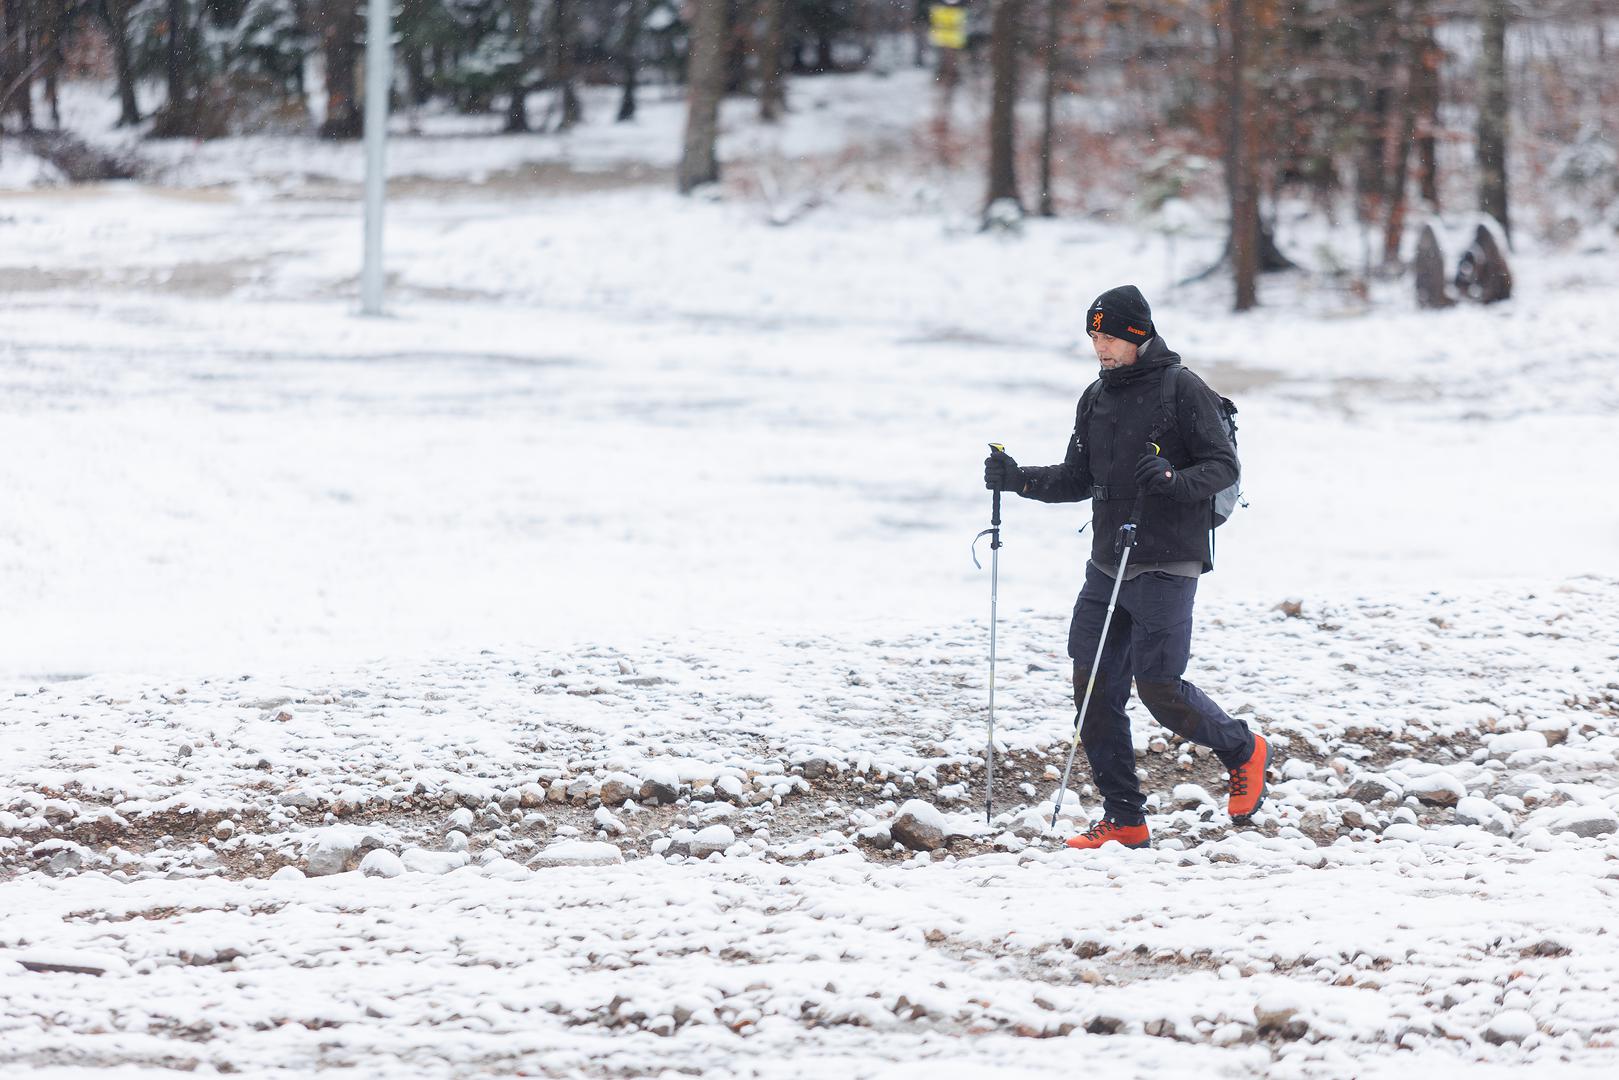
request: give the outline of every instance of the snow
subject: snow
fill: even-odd
[[[623,856],[620,850],[612,844],[587,841],[570,840],[552,843],[535,857],[532,863],[534,867],[599,866],[623,863]]]
[[[655,173],[672,155],[672,102],[626,133],[591,123],[569,138],[491,139],[433,116],[390,157],[402,183],[389,209],[390,317],[354,317],[357,150],[273,138],[157,148],[167,183],[0,194],[0,597],[0,1065],[293,1074],[346,1067],[366,1076],[690,1074],[1021,1077],[1086,1067],[1102,1075],[1450,1076],[1612,1071],[1615,782],[1619,527],[1599,455],[1619,412],[1613,254],[1518,253],[1518,302],[1421,314],[1389,287],[1367,313],[1314,283],[1265,283],[1267,309],[1237,319],[1216,287],[1171,290],[1160,241],[1096,219],[1029,222],[1020,241],[978,235],[948,179],[918,184],[878,81],[823,79],[777,138],[730,118],[738,184],[714,203],[676,200]],[[1000,582],[997,819],[982,821],[987,579],[966,554],[989,509],[975,480],[985,441],[1001,439],[1028,465],[1056,460],[1093,364],[1075,353],[1075,311],[1126,276],[1148,291],[1170,343],[1239,404],[1248,508],[1220,531],[1216,572],[1201,583],[1193,681],[1278,747],[1268,802],[1251,829],[1230,828],[1219,769],[1133,710],[1157,848],[1076,856],[1045,828],[1073,718],[1065,624],[1087,545],[1084,510],[1008,501]],[[894,852],[885,824],[907,812],[953,838],[932,853]],[[1218,249],[1218,222],[1176,209],[1181,268]],[[27,955],[103,957],[105,976],[18,971]],[[1099,810],[1081,758],[1063,807],[1076,831]],[[314,852],[371,845],[354,872],[305,875]],[[780,206],[809,191],[826,198],[781,227]],[[1388,803],[1348,795],[1371,777],[1394,784]],[[681,794],[666,807],[641,798],[648,780]],[[609,811],[598,798],[609,781],[635,793]],[[925,107],[927,86],[895,76],[904,99]]]

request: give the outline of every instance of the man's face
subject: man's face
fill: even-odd
[[[1090,331],[1089,336],[1101,366],[1109,370],[1134,364],[1137,358],[1138,345],[1097,331]]]

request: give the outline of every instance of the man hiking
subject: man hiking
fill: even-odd
[[[1264,800],[1268,742],[1228,715],[1183,676],[1189,660],[1194,598],[1200,574],[1211,571],[1212,496],[1237,481],[1239,464],[1224,424],[1220,399],[1157,335],[1148,303],[1135,286],[1120,286],[1102,294],[1088,309],[1086,327],[1101,367],[1100,376],[1080,398],[1074,432],[1061,465],[1021,468],[1010,455],[996,450],[985,462],[985,486],[1049,504],[1093,499],[1092,549],[1070,627],[1068,653],[1073,660],[1076,708],[1080,708],[1102,636],[1119,557],[1114,538],[1138,513],[1136,540],[1096,668],[1090,706],[1079,720],[1081,741],[1104,806],[1104,820],[1066,845],[1088,851],[1112,842],[1138,848],[1150,845],[1126,708],[1133,676],[1139,696],[1156,720],[1183,738],[1212,749],[1229,772],[1228,812],[1233,819],[1248,818]]]

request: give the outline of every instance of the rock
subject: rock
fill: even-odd
[[[459,830],[451,830],[445,837],[445,849],[454,852],[467,852],[469,848],[469,838],[466,833]]]
[[[1414,263],[1414,276],[1417,304],[1422,309],[1440,309],[1452,306],[1455,302],[1449,292],[1446,277],[1446,261],[1433,223],[1426,223],[1419,234]]]
[[[538,808],[545,801],[545,790],[539,783],[529,783],[521,786],[518,790],[519,807],[526,809]]]
[[[811,756],[795,762],[801,770],[803,777],[808,780],[818,780],[823,778],[830,772],[836,771],[834,764],[825,757],[817,756]]]
[[[1254,1007],[1255,1021],[1261,1033],[1282,1030],[1285,1025],[1294,1018],[1298,1011],[1296,1006],[1289,1001],[1270,994],[1260,999]]]
[[[552,843],[530,860],[529,866],[538,869],[572,866],[600,866],[621,864],[624,860],[621,850],[613,844],[602,842],[578,840],[565,840]]]
[[[236,827],[234,822],[229,819],[224,819],[215,824],[213,831],[213,835],[220,840],[228,840],[234,835]]]
[[[280,868],[270,875],[270,881],[300,881],[305,879],[306,875],[298,867],[287,865]]]
[[[875,848],[880,851],[886,851],[892,846],[893,842],[889,826],[885,823],[879,823],[860,829],[856,834],[856,843]]]
[[[524,881],[532,877],[532,871],[509,858],[499,857],[481,867],[481,872],[484,876],[501,880],[512,881]]]
[[[318,810],[322,807],[323,801],[320,797],[308,791],[302,790],[283,792],[278,801],[280,805],[299,809]]]
[[[737,841],[735,834],[731,827],[721,824],[716,824],[704,828],[693,835],[689,843],[691,857],[701,859],[715,852],[723,852]]]
[[[1547,745],[1552,746],[1562,745],[1567,741],[1569,734],[1569,724],[1567,720],[1547,717],[1542,717],[1530,722],[1530,729],[1540,734],[1545,738]]]
[[[1349,798],[1366,805],[1375,805],[1386,802],[1397,802],[1403,798],[1403,791],[1397,784],[1380,775],[1374,774],[1362,774],[1350,787],[1347,793]]]
[[[568,784],[561,780],[557,780],[551,783],[546,792],[546,801],[557,803],[565,803],[568,799]]]
[[[473,828],[475,819],[473,811],[461,806],[451,813],[448,823],[448,828],[470,834]]]
[[[349,869],[351,861],[357,859],[361,837],[353,832],[323,832],[310,848],[305,860],[305,871],[309,877],[327,876],[344,872]]]
[[[946,822],[940,811],[929,803],[914,799],[906,802],[890,824],[890,831],[893,839],[914,851],[932,851],[943,847],[946,841]]]
[[[1348,829],[1364,829],[1368,827],[1368,820],[1359,809],[1351,808],[1344,810],[1341,815],[1342,824]]]
[[[1465,789],[1455,777],[1444,771],[1437,771],[1415,779],[1405,786],[1405,794],[1414,796],[1425,804],[1450,807],[1454,807],[1466,793]]]
[[[641,802],[649,804],[667,804],[675,802],[679,798],[680,784],[678,777],[672,769],[646,769],[642,774],[642,781],[639,791]]]
[[[1144,1029],[1146,1034],[1154,1037],[1175,1038],[1177,1030],[1174,1022],[1163,1018],[1156,1018],[1146,1022]]]
[[[1561,832],[1584,838],[1591,838],[1611,834],[1619,830],[1619,817],[1612,811],[1600,805],[1561,807],[1536,815],[1536,823],[1555,832]]]
[[[428,850],[421,848],[410,848],[401,853],[400,860],[406,870],[433,875],[441,875],[470,864],[470,858],[466,852],[450,851],[441,852]]]
[[[1456,807],[1456,820],[1458,824],[1478,827],[1496,836],[1509,836],[1513,828],[1513,820],[1510,814],[1486,799],[1469,796],[1459,800]]]
[[[1509,299],[1512,293],[1513,278],[1504,253],[1494,234],[1501,227],[1493,222],[1489,224],[1481,223],[1477,226],[1472,244],[1462,255],[1453,279],[1454,286],[1461,296],[1482,304],[1489,304]]]
[[[627,831],[625,826],[618,818],[613,815],[605,804],[596,809],[593,819],[598,828],[605,831],[612,836],[622,835]]]
[[[1204,788],[1198,785],[1189,783],[1176,784],[1171,793],[1171,801],[1178,809],[1197,809],[1203,806],[1212,804],[1214,800]]]
[[[600,790],[600,798],[604,806],[619,806],[630,799],[635,798],[639,791],[639,785],[635,777],[625,773],[614,773],[603,779]]]
[[[47,948],[35,947],[9,953],[8,959],[14,961],[26,971],[41,973],[83,974],[97,976],[109,973],[127,974],[129,970],[127,963],[120,958],[110,955],[73,949]]]
[[[358,868],[361,874],[367,877],[386,878],[395,878],[405,873],[405,866],[399,857],[384,849],[377,849],[369,852],[362,858]]]
[[[1508,1043],[1521,1043],[1537,1030],[1534,1019],[1528,1012],[1518,1009],[1508,1009],[1497,1014],[1489,1022],[1484,1031],[1484,1037],[1486,1041],[1496,1045],[1502,1045]]]
[[[1539,731],[1526,730],[1499,733],[1486,738],[1485,745],[1490,757],[1504,759],[1517,751],[1545,749],[1548,745],[1547,735]]]
[[[46,873],[52,876],[67,876],[78,872],[84,865],[84,856],[76,848],[63,848],[50,856],[44,867]]]
[[[715,782],[716,791],[719,796],[732,803],[740,803],[743,799],[746,790],[740,779],[731,775],[725,775],[718,778]]]

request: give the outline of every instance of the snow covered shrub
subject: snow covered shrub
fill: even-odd
[[[1607,134],[1595,127],[1586,127],[1552,162],[1550,172],[1553,184],[1574,198],[1599,211],[1606,211],[1619,197],[1619,150]]]

